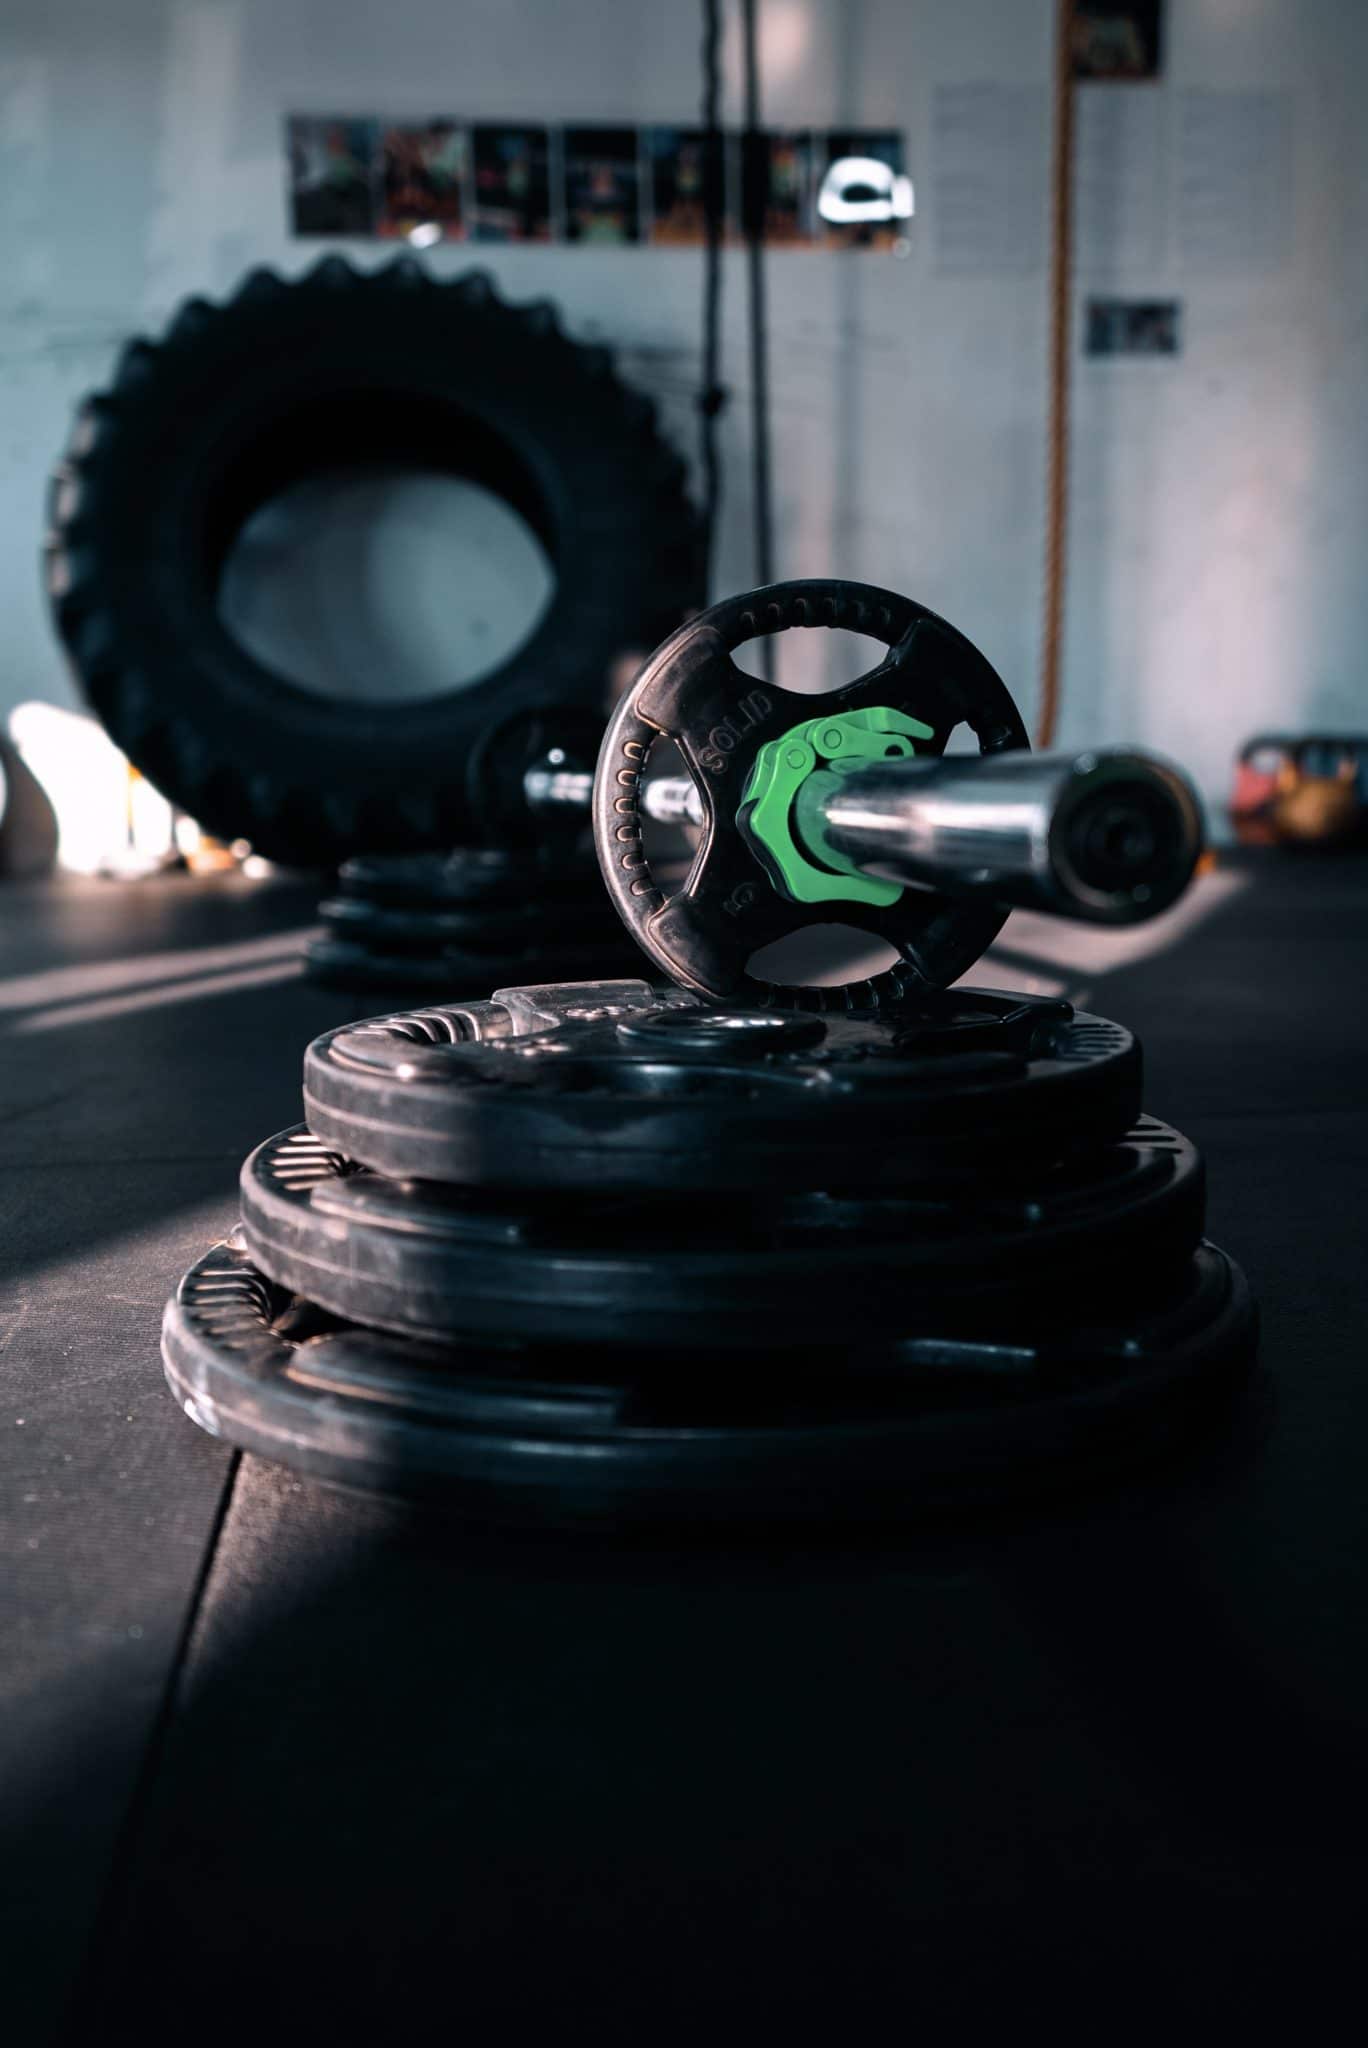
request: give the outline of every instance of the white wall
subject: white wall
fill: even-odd
[[[1172,751],[1220,793],[1233,747],[1260,723],[1368,724],[1362,558],[1368,533],[1368,408],[1364,404],[1368,134],[1358,114],[1368,56],[1368,7],[1359,0],[1170,0],[1168,79],[1145,102],[1154,122],[1153,228],[1128,263],[1088,261],[1077,287],[1184,297],[1187,345],[1180,361],[1078,363],[1073,467],[1074,501],[1062,738],[1138,738]],[[255,261],[301,270],[319,251],[285,235],[280,118],[288,109],[564,119],[689,117],[697,94],[699,23],[689,0],[207,0],[5,0],[0,53],[0,709],[31,696],[74,702],[47,623],[37,569],[45,477],[79,394],[103,381],[122,337],[159,328],[186,292],[222,293]],[[1044,466],[1045,272],[1039,262],[981,275],[946,274],[937,255],[935,89],[982,80],[1035,88],[1045,113],[1053,0],[763,0],[768,120],[903,127],[919,209],[909,259],[800,252],[771,258],[779,574],[839,573],[902,587],[945,612],[981,643],[1028,707],[1037,687]],[[556,296],[574,329],[620,343],[629,372],[660,395],[680,438],[691,439],[700,263],[687,250],[482,249],[507,293]],[[1184,263],[1177,133],[1189,90],[1267,88],[1286,95],[1292,135],[1288,231],[1253,263]],[[718,590],[752,581],[747,537],[742,274],[728,261],[728,499]],[[1047,141],[1043,119],[1013,181],[1042,230]],[[432,259],[439,270],[464,268],[472,254],[452,247]],[[738,104],[734,38],[728,47],[731,113]]]

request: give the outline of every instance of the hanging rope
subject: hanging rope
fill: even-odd
[[[702,57],[702,190],[705,244],[704,255],[702,365],[697,403],[700,417],[700,459],[703,477],[706,558],[705,593],[711,597],[711,578],[722,497],[722,475],[716,422],[729,397],[720,380],[722,273],[721,258],[725,200],[724,146],[720,120],[720,0],[702,0],[703,28]]]
[[[769,171],[768,146],[760,125],[760,91],[756,0],[742,0],[744,81],[743,176],[743,224],[748,258],[749,340],[752,428],[754,567],[758,586],[774,581],[764,240]],[[766,679],[772,675],[772,642],[767,636],[756,643],[755,651]]]
[[[1070,393],[1072,346],[1072,297],[1075,125],[1075,92],[1073,76],[1073,34],[1076,0],[1057,0],[1053,104],[1053,139],[1051,217],[1049,405],[1043,625],[1039,706],[1035,744],[1043,749],[1053,744],[1058,720],[1067,572]]]

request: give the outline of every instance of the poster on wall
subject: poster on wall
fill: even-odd
[[[1167,114],[1161,96],[1141,88],[1080,93],[1077,113],[1075,191],[1075,260],[1079,270],[1102,280],[1127,270],[1152,275],[1163,259],[1166,218],[1166,159]]]
[[[637,129],[629,127],[583,127],[564,130],[565,236],[571,242],[604,245],[636,244],[642,240],[642,181]]]
[[[421,247],[466,236],[465,193],[467,174],[467,139],[464,130],[449,118],[435,118],[423,124],[387,126],[382,137],[381,201],[377,230],[381,238],[403,238]]]
[[[1285,91],[1232,91],[1201,88],[1184,91],[1179,99],[1177,192],[1179,255],[1184,272],[1257,275],[1281,268],[1291,259],[1293,170],[1292,97]]]
[[[702,129],[660,126],[643,130],[650,197],[650,243],[662,246],[702,245],[706,239],[704,194],[705,135]],[[722,239],[734,242],[737,233],[734,202],[735,176],[731,138],[723,137]]]
[[[286,124],[289,206],[292,233],[301,236],[373,236],[376,226],[379,149],[379,123],[373,120],[345,117],[290,116]]]
[[[1163,301],[1093,298],[1086,305],[1085,354],[1091,357],[1140,356],[1175,356],[1181,351],[1181,302],[1172,300]]]
[[[911,184],[905,173],[903,139],[896,131],[837,131],[820,138],[814,162],[815,205],[819,234],[824,247],[893,249],[904,243],[913,205]]]
[[[549,131],[546,127],[476,125],[472,132],[472,164],[470,230],[473,239],[487,243],[546,242],[552,238]]]
[[[1079,80],[1132,82],[1157,78],[1160,74],[1162,53],[1162,0],[1075,0],[1073,27],[1073,75]]]
[[[1044,89],[1035,84],[971,83],[936,86],[933,91],[930,157],[933,183],[928,209],[938,271],[957,275],[1028,275],[1039,269],[1044,259],[1049,121]]]

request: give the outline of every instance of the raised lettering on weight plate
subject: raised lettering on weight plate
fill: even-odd
[[[709,731],[706,741],[697,756],[708,773],[719,776],[727,772],[729,763],[727,758],[745,735],[761,722],[771,709],[772,701],[764,690],[754,690],[740,700],[734,715],[721,721]]]

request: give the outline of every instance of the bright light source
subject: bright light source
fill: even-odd
[[[83,873],[138,874],[161,867],[172,846],[172,809],[166,799],[136,771],[93,718],[45,702],[31,701],[16,708],[9,718],[9,731],[18,751],[47,794],[57,818],[59,866]]]
[[[130,837],[135,854],[157,860],[168,852],[172,843],[172,806],[139,772],[129,769],[128,804]]]
[[[823,179],[817,207],[822,219],[834,225],[883,224],[912,218],[915,209],[912,180],[879,159],[851,156],[837,158],[829,167]]]
[[[425,222],[416,225],[408,231],[407,238],[412,245],[419,248],[431,247],[442,239],[441,226],[433,222]]]
[[[95,720],[47,703],[35,701],[19,705],[10,716],[9,731],[18,751],[47,794],[58,820],[58,862],[65,868],[90,874],[126,860],[133,850],[134,811],[128,762]]]
[[[174,840],[177,851],[187,859],[198,853],[203,842],[203,835],[197,823],[183,813],[176,818],[174,828]]]

